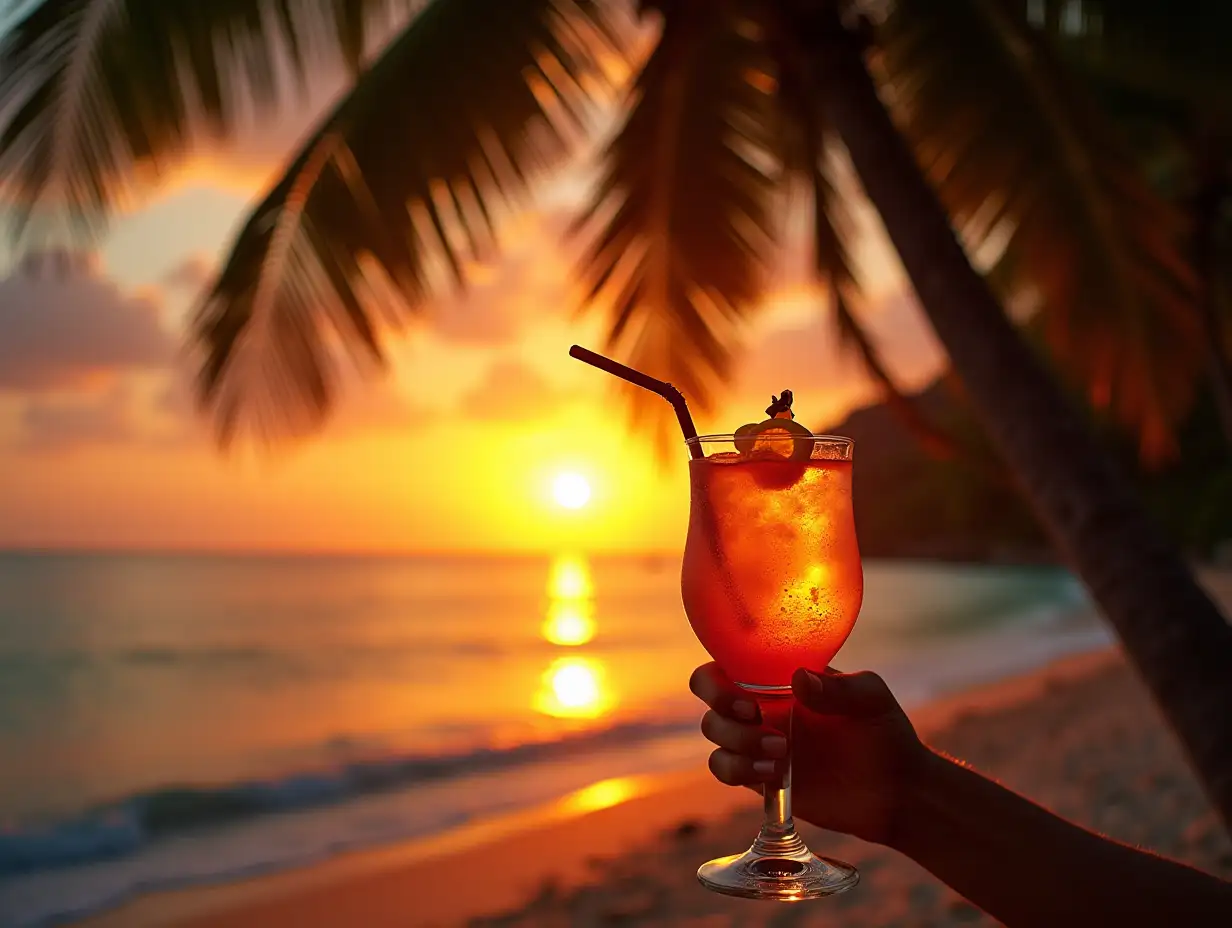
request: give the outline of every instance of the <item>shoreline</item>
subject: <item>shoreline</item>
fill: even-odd
[[[597,860],[687,821],[727,815],[757,799],[717,783],[705,773],[680,772],[605,779],[548,803],[467,825],[435,836],[346,852],[319,862],[233,882],[160,891],[138,897],[99,914],[69,923],[80,928],[152,928],[156,926],[353,924],[376,925],[358,910],[325,922],[313,922],[316,894],[341,892],[361,909],[382,902],[389,891],[416,898],[418,925],[481,916],[524,901],[525,895],[546,883],[573,885],[585,879]],[[484,873],[482,899],[454,894],[471,886],[476,868]],[[578,853],[558,853],[563,846]]]
[[[753,835],[760,803],[753,793],[720,786],[703,770],[604,780],[550,803],[469,825],[439,836],[349,852],[314,864],[234,882],[155,892],[74,923],[82,928],[236,928],[354,924],[375,928],[387,925],[450,925],[509,912],[526,912],[592,885],[608,861],[637,860],[626,856],[636,846],[677,851],[682,860],[671,862],[673,883],[688,885],[705,852],[688,850],[693,835],[721,830],[724,823],[740,823],[725,840],[729,852]],[[999,715],[1029,715],[1050,696],[1128,673],[1117,648],[1105,648],[1058,659],[1033,670],[939,697],[908,711],[922,737],[929,741],[948,732],[993,724]],[[805,827],[806,838],[830,854],[836,841],[845,847],[857,841]]]

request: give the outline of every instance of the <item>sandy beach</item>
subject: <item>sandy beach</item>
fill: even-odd
[[[804,826],[805,837],[816,851],[856,863],[862,883],[846,896],[786,908],[728,899],[700,889],[693,874],[700,861],[744,847],[755,832],[759,815],[756,797],[692,773],[668,779],[610,781],[552,806],[453,835],[442,841],[353,854],[318,866],[228,886],[153,895],[86,923],[92,928],[157,925],[198,928],[358,925],[475,925],[494,926],[635,925],[744,926],[967,925],[996,924],[917,866],[890,850]],[[1203,798],[1171,735],[1118,653],[1107,651],[1065,659],[1032,673],[947,698],[911,713],[927,741],[1060,813],[1104,834],[1232,877],[1232,845]]]

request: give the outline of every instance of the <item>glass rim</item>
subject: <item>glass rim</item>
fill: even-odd
[[[845,436],[829,434],[813,434],[810,440],[801,435],[790,435],[776,436],[774,440],[779,441],[787,439],[794,441],[800,441],[809,440],[843,444],[853,447],[855,443],[854,439]],[[708,442],[734,442],[736,435],[732,433],[715,433],[700,435],[684,439],[686,446]]]

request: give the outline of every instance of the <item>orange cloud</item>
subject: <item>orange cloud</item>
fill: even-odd
[[[535,369],[521,362],[506,360],[494,364],[483,381],[463,398],[461,413],[475,418],[506,419],[544,418],[556,412],[564,398]]]
[[[36,397],[29,400],[22,409],[19,421],[20,431],[16,445],[17,450],[44,452],[80,449],[84,447],[125,443],[148,438],[140,424],[132,388],[126,381],[117,381],[111,388],[98,394],[78,393],[63,397]]]

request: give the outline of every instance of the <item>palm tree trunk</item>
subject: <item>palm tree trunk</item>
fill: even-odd
[[[1078,573],[1119,636],[1128,657],[1180,739],[1226,827],[1232,825],[1232,628],[1196,581],[1176,548],[1148,517],[1085,423],[1012,325],[983,277],[973,269],[938,199],[882,103],[864,61],[861,42],[843,28],[831,2],[812,4],[816,18],[808,26],[820,69],[819,82],[826,115],[844,141],[864,188],[879,213],[951,362],[968,389],[970,403],[1060,551]]]

